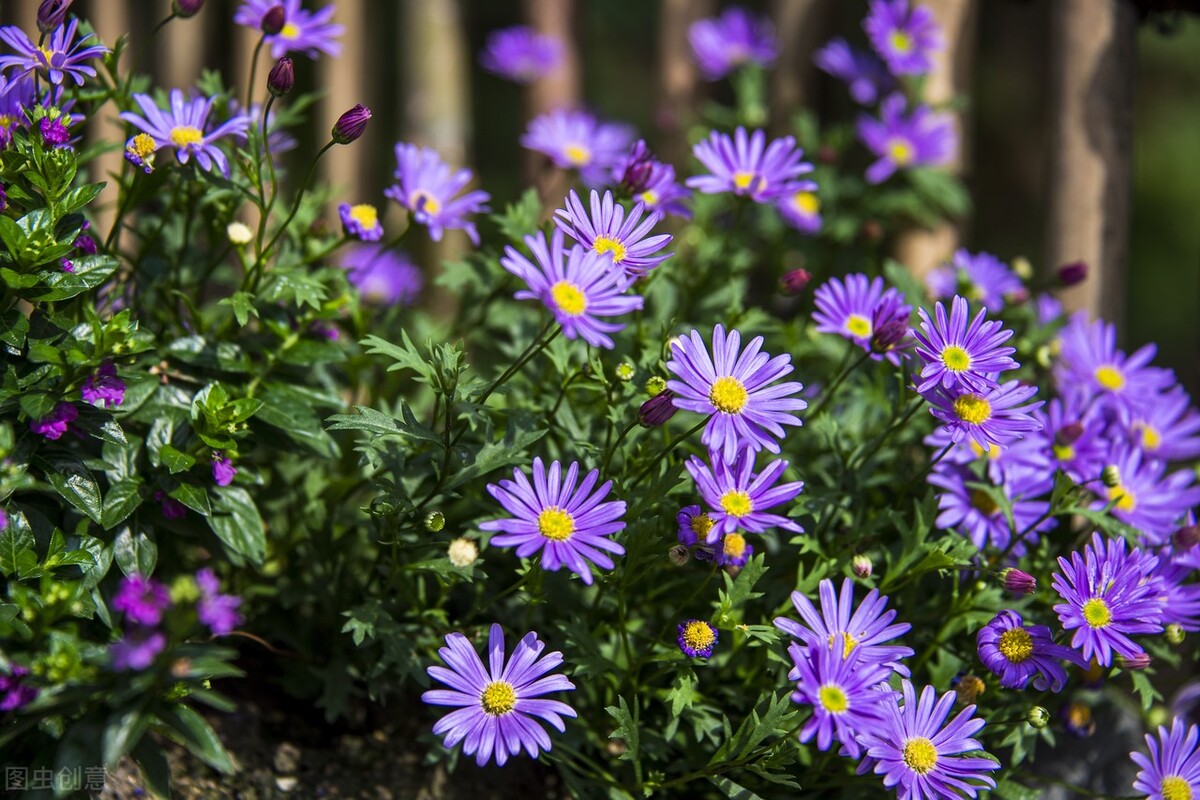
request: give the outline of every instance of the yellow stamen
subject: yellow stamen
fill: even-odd
[[[1095,629],[1103,628],[1111,623],[1112,619],[1112,613],[1106,601],[1098,597],[1087,600],[1082,607],[1082,612],[1086,622],[1091,627]]]
[[[1114,365],[1103,365],[1095,370],[1094,376],[1099,384],[1104,388],[1111,391],[1119,391],[1123,389],[1125,385],[1125,378],[1122,372]]]
[[[887,151],[894,164],[900,167],[906,166],[913,160],[914,154],[914,147],[907,141],[899,139],[895,139],[888,143],[887,147]]]
[[[1137,423],[1134,427],[1140,431],[1140,436],[1143,449],[1153,451],[1161,447],[1162,439],[1161,433],[1154,427],[1147,423]]]
[[[695,651],[702,651],[710,649],[716,640],[711,628],[705,622],[693,620],[685,625],[681,637],[686,646]]]
[[[748,393],[743,383],[738,379],[731,376],[723,376],[714,381],[709,393],[709,400],[718,411],[728,414],[736,414],[741,412],[748,402]]]
[[[553,506],[541,511],[537,519],[537,523],[540,534],[544,537],[553,541],[565,541],[571,538],[575,530],[575,521],[570,513],[560,508]]]
[[[820,206],[820,202],[818,198],[813,192],[796,192],[793,198],[793,204],[802,214],[811,215],[818,213]]]
[[[980,425],[992,417],[992,409],[989,401],[980,395],[968,393],[960,396],[954,400],[953,409],[958,418],[967,423]]]
[[[280,31],[279,35],[283,38],[289,40],[295,40],[300,34],[300,30],[298,26],[291,22],[287,22]]]
[[[998,650],[1010,663],[1017,664],[1022,663],[1032,656],[1034,648],[1031,635],[1023,628],[1018,627],[1005,631],[1000,637],[998,644]]]
[[[158,143],[152,137],[145,133],[137,133],[128,143],[126,149],[131,153],[143,161],[158,148]]]
[[[747,544],[744,536],[735,532],[732,532],[725,535],[723,543],[723,552],[727,559],[740,559],[744,556]]]
[[[839,634],[829,634],[828,641],[831,650],[834,646],[835,637],[839,635],[843,638],[843,658],[848,657],[852,650],[859,643],[857,638],[848,632],[843,632]]]
[[[200,130],[193,126],[176,126],[171,129],[170,136],[171,142],[177,147],[184,147],[201,143],[203,139],[203,134]]]
[[[559,281],[551,287],[552,300],[559,309],[569,316],[581,316],[585,311],[588,304],[586,296],[576,285],[566,281]]]
[[[592,158],[590,149],[580,144],[573,144],[565,147],[564,152],[569,163],[576,167],[588,165]]]
[[[502,681],[493,681],[486,686],[480,696],[480,703],[485,713],[491,716],[500,716],[512,712],[516,703],[516,696],[514,687],[509,683]]]
[[[350,208],[349,215],[356,222],[364,229],[369,231],[375,228],[378,224],[378,213],[375,206],[368,204],[356,204]]]
[[[413,210],[420,211],[432,215],[437,215],[440,211],[440,202],[430,193],[422,189],[418,189],[411,194],[409,204]]]
[[[625,260],[627,252],[624,244],[614,238],[606,236],[599,236],[594,240],[593,247],[594,251],[599,254],[610,253],[614,264],[619,265]]]
[[[1168,776],[1163,778],[1161,785],[1161,793],[1164,800],[1193,800],[1194,796],[1190,783],[1182,777],[1176,776]]]
[[[870,336],[872,332],[872,324],[870,320],[863,316],[858,314],[851,314],[846,318],[845,327],[849,333],[857,338],[864,339]]]
[[[941,360],[946,369],[955,372],[961,372],[970,368],[972,361],[969,353],[962,347],[955,345],[948,345],[943,350],[941,354]]]
[[[836,714],[844,713],[848,708],[849,704],[847,695],[840,687],[833,685],[826,685],[821,687],[818,693],[819,702],[826,711]]]
[[[902,753],[905,764],[914,772],[923,775],[929,772],[936,766],[938,755],[936,748],[928,738],[920,737],[914,737],[905,742]]]
[[[653,190],[647,190],[640,194],[637,199],[647,206],[653,208],[658,204],[660,199],[658,193]]]
[[[734,490],[730,490],[720,497],[720,504],[723,510],[729,515],[735,517],[742,517],[750,514],[753,510],[753,502],[750,496],[747,492]]]
[[[701,539],[706,539],[707,535],[714,525],[713,521],[707,513],[702,513],[693,516],[690,522],[690,529]]]
[[[889,39],[889,43],[893,49],[902,54],[906,54],[912,50],[913,46],[913,42],[911,37],[903,31],[896,30],[891,32]]]
[[[985,516],[990,517],[996,513],[1000,507],[991,495],[979,489],[973,489],[970,493],[970,504]]]
[[[1125,512],[1130,512],[1134,511],[1137,505],[1136,495],[1129,489],[1123,485],[1119,484],[1116,486],[1107,488],[1107,497],[1109,501],[1115,501],[1115,508]]]

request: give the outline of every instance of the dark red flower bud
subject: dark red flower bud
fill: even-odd
[[[1055,434],[1055,443],[1060,446],[1067,447],[1072,445],[1082,436],[1085,431],[1085,427],[1080,421],[1076,421],[1064,426]]]
[[[294,87],[294,64],[292,59],[285,56],[279,60],[269,73],[268,78],[268,88],[273,96],[280,97],[286,94]]]
[[[37,11],[37,25],[40,32],[47,34],[52,32],[63,24],[73,0],[44,0],[40,4]]]
[[[1134,671],[1147,669],[1150,665],[1152,660],[1149,654],[1144,652],[1132,657],[1117,656],[1116,663],[1123,669],[1129,671]]]
[[[872,243],[878,242],[882,240],[884,233],[882,225],[876,220],[872,219],[868,219],[863,224],[861,230],[863,238]]]
[[[1031,575],[1018,569],[1010,568],[1002,571],[1002,580],[1004,588],[1008,591],[1015,594],[1022,595],[1032,594],[1036,589],[1036,579]]]
[[[655,168],[655,159],[643,140],[637,140],[627,157],[621,177],[621,185],[631,194],[638,194],[644,191],[651,182]]]
[[[1200,544],[1200,526],[1194,525],[1190,525],[1179,528],[1174,535],[1174,543],[1177,548],[1186,550]]]
[[[781,287],[782,291],[788,294],[795,295],[803,291],[812,278],[811,274],[806,269],[792,269],[784,275],[781,280]]]
[[[647,400],[638,411],[639,424],[647,428],[660,426],[673,417],[677,410],[672,401],[673,393],[667,389]]]
[[[1060,284],[1065,287],[1076,285],[1084,281],[1088,275],[1088,266],[1086,262],[1081,261],[1077,261],[1060,266],[1057,271],[1057,277]]]
[[[266,35],[277,35],[282,31],[286,23],[286,11],[283,5],[275,5],[268,10],[263,16],[260,22],[261,31]]]
[[[339,144],[349,144],[362,136],[372,115],[370,109],[365,106],[358,104],[341,115],[333,127],[332,132],[333,141]]]
[[[817,151],[817,159],[820,163],[827,164],[832,164],[836,162],[838,158],[838,152],[836,148],[830,145],[821,145]]]
[[[205,0],[173,0],[172,6],[174,15],[181,18],[188,18],[193,16],[201,10],[204,4]]]

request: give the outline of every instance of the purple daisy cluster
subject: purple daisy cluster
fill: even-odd
[[[859,773],[874,772],[902,798],[971,796],[996,785],[989,773],[1001,767],[995,760],[983,757],[983,745],[974,737],[986,724],[974,716],[975,706],[971,703],[949,719],[957,697],[953,690],[940,695],[933,686],[924,686],[918,694],[902,661],[913,653],[913,649],[893,642],[911,629],[907,623],[894,623],[897,612],[888,608],[888,598],[874,588],[855,607],[853,581],[847,577],[837,593],[831,580],[822,580],[818,586],[819,606],[797,591],[791,597],[800,620],[778,617],[774,624],[793,639],[788,648],[793,666],[787,678],[795,683],[792,701],[811,708],[812,715],[799,732],[800,742],[816,741],[817,747],[825,752],[836,746],[838,755],[860,761]],[[897,675],[900,692],[892,688],[893,674]]]
[[[912,307],[906,304],[904,294],[894,287],[886,287],[881,277],[870,278],[861,272],[841,278],[832,277],[814,292],[815,309],[813,316],[817,331],[841,336],[868,353],[873,360],[885,359],[894,364],[899,364],[902,356],[907,355],[905,348],[909,330]]]

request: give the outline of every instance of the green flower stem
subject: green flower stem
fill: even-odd
[[[476,404],[483,406],[496,390],[520,370],[523,366],[556,338],[561,332],[561,325],[548,338],[544,338],[551,327],[555,325],[555,319],[550,319],[524,352],[518,357],[517,361],[502,373],[485,391]]]
[[[843,362],[843,367],[839,373],[826,389],[822,393],[821,397],[814,408],[805,417],[805,421],[810,422],[817,417],[820,412],[825,409],[837,390],[847,377],[870,357],[871,351],[866,351],[856,360],[847,366],[852,350],[847,350],[847,355]]]
[[[600,470],[602,475],[607,474],[608,467],[615,452],[620,445],[632,429],[640,423],[636,415],[621,431],[617,437],[616,441],[608,448]]]
[[[904,427],[924,404],[924,399],[919,396],[913,398],[903,416],[894,422],[869,445],[849,468],[851,472],[860,469],[896,431]]]
[[[664,449],[657,454],[635,477],[632,481],[630,485],[638,485],[659,462],[668,456],[679,445],[704,427],[712,416],[705,417],[702,421],[684,433],[671,440]]]
[[[251,102],[253,93],[253,88],[255,83],[260,53],[264,45],[266,34],[264,33],[260,38],[253,51],[244,107],[248,110],[251,106]],[[264,127],[264,138],[265,136],[265,125]]]

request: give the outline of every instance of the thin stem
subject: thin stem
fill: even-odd
[[[639,420],[635,417],[625,427],[619,434],[615,442],[608,448],[600,471],[602,475],[607,473],[607,469],[616,450],[626,437],[631,430],[638,424]]]
[[[868,350],[849,366],[845,366],[830,385],[826,388],[814,409],[806,415],[806,421],[811,422],[829,403],[837,389],[848,376],[870,357],[872,351]],[[851,354],[853,350],[847,350],[847,358]]]
[[[631,482],[631,485],[637,485],[660,461],[666,457],[680,444],[704,427],[708,422],[711,416],[705,417],[702,421],[690,429],[669,442],[666,447],[655,456],[635,477]]]
[[[487,389],[476,403],[481,406],[485,404],[487,399],[505,382],[509,379],[526,363],[552,341],[563,330],[559,326],[552,335],[543,341],[545,335],[556,322],[551,318],[514,364],[504,371]]]
[[[135,172],[129,185],[122,197],[110,230],[104,241],[104,248],[108,253],[112,251],[114,240],[122,225],[123,216],[128,210],[129,205],[132,201],[133,191],[140,174]],[[122,178],[129,162],[122,160]]]
[[[266,34],[264,33],[260,38],[254,49],[252,57],[251,66],[246,94],[245,107],[248,111],[250,109],[260,53],[265,42]]]
[[[955,443],[951,441],[933,457],[922,471],[910,481],[910,485],[919,484],[933,469],[949,452],[953,447]]]
[[[851,470],[861,468],[866,462],[895,431],[905,426],[916,412],[921,408],[924,401],[922,397],[918,396],[911,401],[908,409],[900,419],[893,423],[878,437],[871,443],[870,447],[865,450],[857,460],[855,464],[850,466]]]

